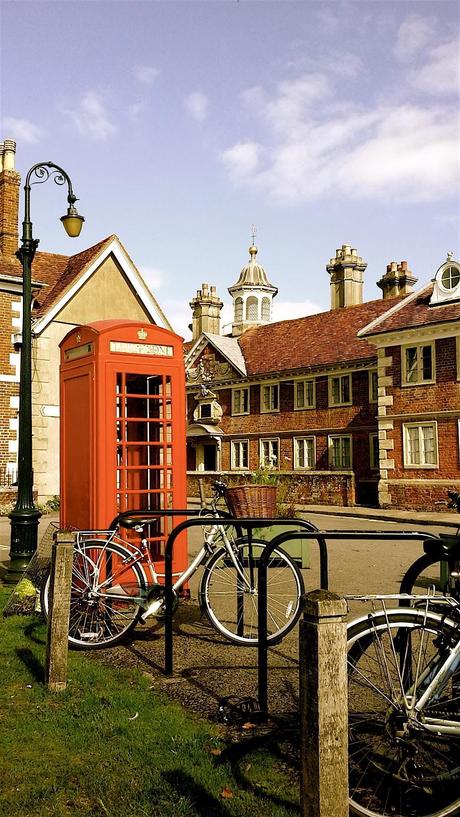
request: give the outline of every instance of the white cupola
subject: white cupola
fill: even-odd
[[[272,322],[272,301],[279,290],[269,282],[265,270],[256,260],[258,250],[254,243],[255,234],[253,232],[253,242],[249,249],[250,260],[242,269],[236,283],[227,289],[233,299],[233,313],[232,336],[238,336],[250,328]]]
[[[439,305],[460,300],[460,263],[453,259],[453,252],[448,252],[446,261],[440,266],[433,280],[434,286],[430,301],[430,305]]]

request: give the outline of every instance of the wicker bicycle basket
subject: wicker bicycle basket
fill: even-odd
[[[226,494],[226,499],[229,510],[236,518],[246,517],[251,518],[265,517],[272,518],[276,516],[276,486],[270,485],[264,485],[244,484],[228,488]]]

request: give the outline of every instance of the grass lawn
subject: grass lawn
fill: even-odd
[[[70,653],[67,691],[60,694],[49,694],[42,682],[46,629],[38,617],[14,617],[0,620],[0,813],[3,817],[148,817],[298,817],[298,788],[286,772],[281,758],[274,753],[266,739],[246,741],[243,752],[236,744],[226,745],[219,727],[198,719],[176,704],[150,689],[148,679],[138,672],[102,666],[83,653]],[[4,607],[11,591],[0,587],[0,610]]]

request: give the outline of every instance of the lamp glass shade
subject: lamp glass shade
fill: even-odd
[[[72,214],[68,214],[60,218],[67,233],[71,237],[78,237],[80,234],[84,220],[85,220],[83,216],[74,213]]]

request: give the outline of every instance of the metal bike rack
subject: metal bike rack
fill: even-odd
[[[269,541],[260,558],[258,570],[258,699],[260,710],[260,719],[266,719],[268,715],[268,655],[267,610],[267,569],[269,558],[274,550],[288,541],[302,538],[317,539],[320,549],[320,560],[324,549],[327,558],[326,539],[342,539],[359,540],[378,539],[384,541],[397,541],[424,540],[431,539],[436,540],[441,538],[434,534],[421,532],[387,531],[357,531],[317,530],[299,533],[295,532],[282,532]],[[323,584],[323,574],[321,571],[321,589],[328,589],[327,582],[327,569],[326,572],[326,584]],[[295,520],[296,524],[302,520]]]
[[[290,523],[297,525],[305,532],[316,531],[316,526],[306,520],[254,518],[246,518],[227,516],[222,515],[221,517],[207,517],[205,521],[201,518],[186,520],[175,527],[169,535],[165,548],[165,674],[170,675],[173,671],[173,636],[172,621],[173,613],[172,572],[172,559],[174,543],[179,534],[190,528],[209,523],[211,518],[213,525],[230,525],[235,527],[237,531],[242,528],[246,529],[248,534],[248,544],[251,542],[253,530],[257,528]],[[317,536],[320,547],[321,573],[322,588],[327,589],[327,551],[325,542]]]

